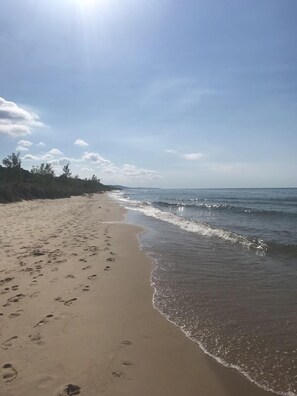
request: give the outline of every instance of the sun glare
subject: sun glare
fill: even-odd
[[[96,3],[100,3],[99,2],[98,0],[77,0],[77,1],[81,6],[85,6],[88,7],[96,5]]]

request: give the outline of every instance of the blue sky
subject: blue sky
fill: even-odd
[[[95,173],[105,184],[123,184],[131,186],[177,187],[297,187],[297,26],[296,22],[297,4],[296,0],[184,0],[149,0],[0,0],[0,159],[13,151],[21,151],[23,166],[28,169],[42,162],[50,162],[58,175],[65,163],[69,162],[73,173],[86,178]]]

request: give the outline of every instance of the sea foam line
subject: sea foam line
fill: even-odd
[[[239,244],[244,247],[255,251],[258,256],[265,256],[268,247],[262,239],[257,239],[251,240],[245,237],[230,231],[218,228],[215,228],[206,223],[190,220],[169,212],[163,211],[152,206],[148,203],[140,201],[126,199],[121,193],[114,194],[113,192],[112,196],[119,201],[123,203],[126,209],[135,210],[149,217],[152,217],[157,219],[177,226],[186,231],[195,233],[207,237],[216,237],[232,243]]]
[[[262,389],[276,394],[282,396],[297,396],[297,394],[291,391],[287,392],[276,391],[269,387],[260,383],[252,378],[250,374],[242,369],[241,367],[235,364],[229,363],[217,356],[208,351],[202,343],[198,340],[192,337],[188,331],[184,327],[180,326],[176,323],[167,315],[160,309],[157,307],[156,300],[157,290],[155,284],[153,280],[153,275],[154,269],[151,274],[151,285],[153,288],[153,300],[152,298],[153,308],[156,310],[169,322],[180,329],[186,336],[188,338],[199,346],[202,351],[220,364],[225,367],[234,369],[238,372],[246,377],[249,381],[257,386]]]

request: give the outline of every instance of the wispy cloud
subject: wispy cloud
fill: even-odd
[[[193,161],[200,160],[206,155],[200,152],[186,153],[180,153],[179,151],[172,149],[167,149],[166,148],[165,153],[176,155],[179,156],[179,157],[189,161]]]
[[[192,161],[199,160],[205,156],[203,155],[205,154],[197,152],[199,153],[193,153],[183,154],[182,156],[184,159]]]
[[[25,161],[49,161],[54,159],[54,158],[51,154],[47,153],[43,154],[35,154],[37,155],[30,154],[26,154],[22,159]]]
[[[46,146],[44,142],[40,142],[35,145],[38,147],[42,147]]]
[[[38,115],[32,112],[26,110],[15,103],[10,101],[5,100],[4,98],[0,97],[0,134],[7,135],[11,137],[16,137],[29,135],[34,127],[43,127],[44,125],[39,119]]]
[[[166,149],[165,152],[168,153],[172,154],[176,154],[179,153],[175,150],[171,149]]]
[[[75,140],[74,144],[79,146],[81,147],[85,147],[89,145],[88,143],[81,139],[76,139],[76,142]]]
[[[174,77],[170,78],[157,80],[151,83],[148,87],[143,101],[148,104],[151,103],[156,103],[159,105],[160,102],[164,103],[165,108],[180,112],[198,105],[199,105],[205,98],[220,94],[218,90],[210,87],[205,86],[195,79],[183,77]]]

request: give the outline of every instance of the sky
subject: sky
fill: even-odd
[[[17,0],[0,0],[0,160],[13,152],[21,152],[23,168],[29,169],[44,162],[51,163],[57,175],[61,173],[63,166],[69,162],[72,174],[90,178],[94,173],[105,184],[119,184],[134,187],[196,188],[261,187],[297,187],[297,4],[296,0]]]

